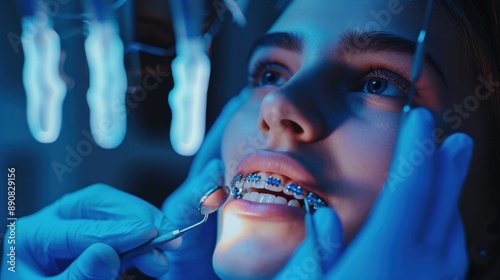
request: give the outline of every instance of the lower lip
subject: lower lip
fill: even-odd
[[[224,211],[230,211],[238,215],[244,216],[249,218],[253,218],[261,220],[278,220],[303,219],[306,211],[301,208],[288,206],[283,204],[261,203],[252,202],[247,200],[240,199],[236,199],[227,203],[224,208]]]

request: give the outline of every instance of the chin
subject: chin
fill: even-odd
[[[213,258],[214,270],[221,279],[272,279],[284,266],[305,237],[304,222],[304,213],[302,209],[285,206],[278,206],[270,204],[259,204],[241,200],[236,200],[226,204],[220,214],[219,235]]]

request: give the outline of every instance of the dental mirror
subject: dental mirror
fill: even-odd
[[[218,210],[227,199],[230,193],[229,187],[222,185],[223,186],[218,186],[208,191],[200,200],[199,206],[198,208],[201,214],[206,215],[210,214]]]
[[[185,232],[207,221],[208,215],[218,210],[225,202],[231,193],[229,187],[222,185],[221,186],[217,186],[209,190],[200,200],[198,207],[198,209],[202,215],[204,215],[203,219],[199,222],[183,229],[179,230],[175,230],[169,233],[162,235],[151,240],[146,243],[119,255],[122,262],[127,261],[144,253],[179,237]]]

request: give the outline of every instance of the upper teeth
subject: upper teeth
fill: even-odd
[[[316,210],[316,208],[326,206],[324,202],[312,192],[307,193],[298,185],[292,182],[288,182],[286,186],[282,183],[284,181],[280,175],[274,175],[261,172],[257,173],[252,173],[244,178],[241,174],[236,176],[231,182],[231,187],[235,196],[243,199],[261,203],[267,203],[288,204],[290,206],[294,206],[301,207],[298,200],[302,200],[306,197],[310,204],[312,204]],[[271,194],[262,194],[255,191],[255,189],[266,189],[277,193],[282,192],[287,195],[284,197],[280,196],[275,196]],[[296,199],[291,199],[287,202],[286,196],[293,196]]]

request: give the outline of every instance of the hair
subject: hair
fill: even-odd
[[[487,81],[490,76],[493,81],[500,82],[500,0],[438,0],[434,3],[447,14],[457,27],[455,36],[463,41],[469,70],[473,75],[472,80],[482,75]],[[481,197],[485,199],[496,201],[495,206],[500,200],[500,104],[500,87],[495,87],[487,102],[487,120],[488,136],[489,165],[490,182],[489,186],[479,186],[489,188],[488,192],[482,193],[496,194],[492,197]],[[487,262],[478,261],[471,257],[468,279],[498,279],[500,271],[499,247],[500,243],[500,214],[496,208],[496,221],[488,229],[488,233],[496,235],[497,242],[489,248],[484,248],[492,254]],[[471,256],[477,248],[472,248],[468,245],[469,255]],[[475,240],[467,240],[468,244],[473,243]],[[467,211],[472,209],[461,209]]]

